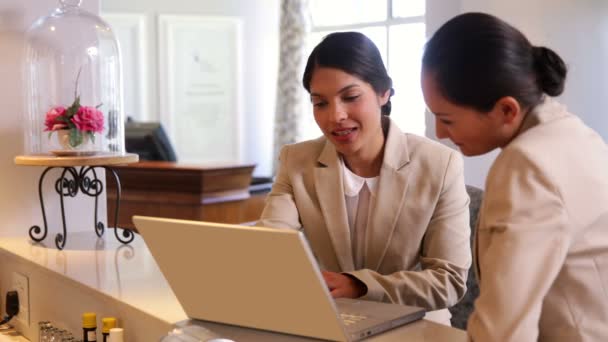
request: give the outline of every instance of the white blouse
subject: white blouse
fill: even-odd
[[[379,177],[365,178],[354,174],[345,164],[341,158],[343,173],[343,183],[348,219],[351,235],[351,243],[354,262],[355,270],[364,269],[364,264],[366,247],[365,242],[366,230],[369,216],[370,204],[373,198],[375,198],[377,193],[377,184]],[[447,309],[442,309],[438,310],[426,312],[425,319],[449,326],[451,326],[450,320],[451,315]]]
[[[365,238],[371,200],[376,196],[378,177],[366,178],[357,175],[352,172],[341,159],[343,174],[343,182],[348,220],[351,234],[351,243],[355,269],[362,269],[364,265],[366,245],[365,244]]]

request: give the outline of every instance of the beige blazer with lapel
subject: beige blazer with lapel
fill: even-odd
[[[520,134],[499,154],[488,175],[476,240],[476,264],[480,288],[480,295],[468,324],[468,330],[473,341],[549,341],[553,342],[608,341],[608,149],[601,137],[583,124],[581,120],[567,112],[565,108],[548,98],[526,117]]]
[[[342,174],[338,153],[332,144],[323,137],[318,139],[283,147],[280,154],[280,168],[258,225],[303,230],[322,269],[337,272],[347,272],[367,284],[368,292],[362,299],[417,305],[432,310],[448,307],[458,302],[465,292],[467,272],[471,262],[468,198],[463,177],[463,162],[459,153],[429,139],[401,132],[397,126],[385,118],[385,127],[389,125],[382,167],[380,172],[376,198],[372,198],[367,228],[365,269],[354,270],[350,232],[348,224]]]

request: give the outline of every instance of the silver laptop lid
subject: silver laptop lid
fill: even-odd
[[[133,221],[148,247],[162,272],[188,316],[192,318],[286,333],[339,341],[347,341],[343,327],[336,313],[336,309],[311,252],[302,234],[296,231],[182,220],[134,216]]]

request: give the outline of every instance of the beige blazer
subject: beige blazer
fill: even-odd
[[[355,270],[344,194],[342,170],[338,154],[332,143],[323,138],[282,147],[280,155],[280,168],[258,225],[303,230],[322,269],[351,274],[366,284],[369,292],[362,299],[417,305],[432,310],[453,306],[465,294],[467,271],[471,263],[468,199],[463,178],[463,162],[459,153],[428,139],[401,132],[397,126],[385,118],[385,125],[388,129],[383,162],[378,181],[377,195],[371,199],[370,214],[367,227],[365,269]]]
[[[476,240],[476,267],[481,293],[475,304],[475,310],[468,323],[468,331],[473,341],[549,341],[553,342],[608,341],[608,148],[599,135],[584,125],[580,119],[568,113],[565,108],[548,98],[526,117],[520,134],[499,154],[488,175]]]

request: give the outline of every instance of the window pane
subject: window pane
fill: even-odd
[[[393,0],[393,17],[397,18],[398,17],[404,17],[421,16],[425,15],[425,6],[426,0]]]
[[[424,44],[426,40],[425,35],[425,25],[421,23],[397,25],[389,27],[389,42],[390,46],[389,55],[389,73],[393,80],[395,94],[392,98],[392,108],[391,117],[403,131],[414,133],[420,135],[424,135],[425,131],[425,106],[420,85],[420,77],[421,61]]]
[[[302,93],[305,98],[302,102],[304,106],[303,105],[302,117],[300,121],[300,129],[299,136],[304,140],[313,139],[322,135],[322,133],[315,122],[313,114],[313,108],[310,102],[309,94],[303,88]],[[382,26],[383,27],[369,27],[354,31],[360,32],[364,34],[373,41],[380,51],[385,67],[387,64],[387,40],[386,27]],[[306,59],[315,46],[327,35],[332,32],[338,32],[336,31],[325,31],[323,32],[313,32],[309,34],[307,41],[307,51]]]
[[[310,7],[313,26],[330,26],[383,21],[387,20],[387,2],[384,0],[310,0]]]

